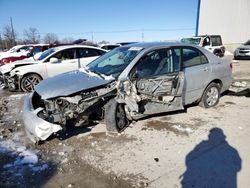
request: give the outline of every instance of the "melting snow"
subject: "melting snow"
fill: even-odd
[[[3,154],[9,156],[11,160],[13,157],[14,161],[13,159],[10,163],[4,165],[3,167],[5,170],[12,171],[13,171],[14,168],[17,172],[16,175],[22,172],[23,169],[28,167],[33,171],[35,172],[44,170],[49,167],[48,166],[47,164],[39,164],[39,160],[37,154],[33,151],[17,143],[12,140],[6,140],[0,142],[0,154]]]
[[[101,78],[103,79],[104,78],[106,80],[114,80],[114,77],[111,75],[107,76],[103,74],[98,75],[98,74],[95,73],[90,71],[89,69],[88,71],[88,67],[85,67],[78,70],[84,73],[89,75],[89,76]]]
[[[175,125],[172,127],[182,132],[186,132],[190,133],[194,132],[191,128],[187,127],[188,128],[184,128],[180,125]]]

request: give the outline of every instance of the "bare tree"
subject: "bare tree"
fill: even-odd
[[[52,33],[48,33],[44,36],[43,40],[45,44],[46,43],[50,44],[58,42],[58,38],[56,34]]]
[[[16,43],[14,39],[17,38],[17,33],[14,29],[12,33],[12,29],[11,26],[7,25],[6,25],[3,27],[3,31],[2,32],[5,45],[6,48],[8,48],[12,47]]]
[[[40,42],[40,36],[39,32],[36,28],[32,27],[30,27],[27,31],[25,28],[23,35],[24,33],[24,41],[25,43],[36,44]]]
[[[70,37],[65,37],[67,38],[63,38],[61,41],[61,43],[68,44],[72,43],[76,40]]]

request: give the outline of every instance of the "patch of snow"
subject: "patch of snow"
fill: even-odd
[[[103,76],[105,80],[114,80],[114,77],[111,75],[107,76],[102,74],[102,78]]]
[[[246,87],[247,85],[248,84],[244,81],[240,81],[232,83],[232,86],[237,87]]]
[[[48,168],[49,166],[46,164],[44,164],[40,166],[31,166],[33,165],[30,166],[33,172],[34,171],[35,172],[42,171]]]
[[[173,129],[174,128],[182,132],[184,132],[191,133],[195,131],[190,128],[189,127],[185,128],[184,128],[180,125],[173,125]]]
[[[100,77],[99,75],[88,70],[87,67],[85,67],[78,70],[84,73],[89,75],[89,76],[101,78]]]
[[[38,163],[38,156],[32,151],[26,149],[26,148],[22,151],[20,151],[19,156],[14,163],[14,165],[30,164],[34,164]],[[18,150],[19,148],[16,150],[19,152]]]
[[[25,168],[29,167],[30,170],[34,172],[45,170],[48,166],[47,164],[43,163],[39,163],[39,159],[38,156],[35,151],[34,151],[23,146],[19,143],[10,139],[8,140],[0,141],[0,153],[9,158],[12,159],[9,163],[4,165],[3,168],[9,172],[14,170],[15,173],[12,175],[14,176],[22,172]]]
[[[88,76],[97,77],[103,79],[104,78],[106,80],[114,80],[114,77],[111,75],[107,76],[103,74],[98,75],[98,74],[95,73],[90,71],[89,69],[88,71],[88,67],[85,67],[78,70],[84,73],[90,75]]]

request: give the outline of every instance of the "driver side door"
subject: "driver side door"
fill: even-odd
[[[138,104],[138,112],[147,115],[177,110],[183,109],[183,103],[182,94],[184,82],[184,74],[181,70],[181,52],[180,48],[162,48],[164,49],[159,49],[149,52],[142,57],[135,66],[132,70],[131,74],[132,81],[136,88],[137,93],[141,100]]]

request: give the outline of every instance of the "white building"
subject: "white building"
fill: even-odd
[[[222,36],[223,43],[227,46],[236,46],[241,43],[243,43],[250,39],[250,0],[199,0],[199,6],[198,10],[197,23],[196,34],[200,35],[207,34],[218,34]]]

